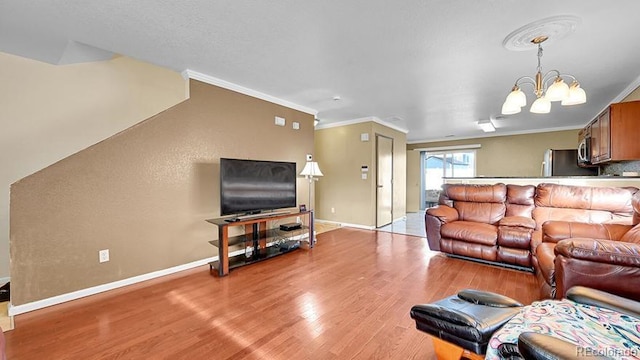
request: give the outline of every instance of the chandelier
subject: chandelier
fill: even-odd
[[[552,101],[561,101],[561,105],[571,105],[582,104],[586,102],[586,94],[574,76],[566,74],[562,74],[557,70],[551,70],[542,75],[541,59],[543,52],[541,44],[548,39],[548,36],[538,36],[531,40],[531,43],[536,44],[538,48],[537,56],[538,60],[537,72],[534,78],[528,76],[524,76],[517,79],[512,90],[508,95],[502,107],[502,114],[507,115],[519,113],[522,107],[526,106],[527,102],[525,93],[520,89],[521,85],[528,84],[534,86],[534,92],[537,97],[530,108],[530,112],[540,114],[545,114],[550,112]],[[571,84],[567,85],[563,78],[568,78],[572,80]]]

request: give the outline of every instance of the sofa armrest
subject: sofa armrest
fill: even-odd
[[[554,264],[555,271],[554,275],[556,287],[556,298],[566,297],[566,291],[576,285],[584,286],[633,299],[640,298],[640,244],[617,241],[579,238],[562,240],[555,245],[554,250],[555,255]]]
[[[563,240],[557,243],[554,249],[556,256],[563,256],[569,258],[577,259],[622,266],[640,267],[640,244],[631,243],[607,240],[583,238],[572,238]]]
[[[546,221],[542,226],[542,238],[543,242],[557,242],[564,239],[577,238],[586,238],[612,240],[620,240],[621,237],[633,227],[629,225],[613,224],[605,224],[585,223],[566,221]]]
[[[521,227],[531,229],[535,229],[536,225],[535,221],[532,218],[523,216],[508,216],[503,218],[499,222],[499,226],[504,226]]]
[[[582,286],[574,286],[567,291],[566,298],[575,302],[592,306],[609,309],[615,311],[629,315],[633,317],[640,318],[640,302],[629,299],[598,290]]]
[[[454,208],[450,207],[446,205],[439,205],[435,207],[426,210],[426,215],[438,218],[439,221],[443,224],[452,222],[458,220],[459,216],[458,211]]]

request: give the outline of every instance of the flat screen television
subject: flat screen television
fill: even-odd
[[[282,162],[239,159],[221,158],[220,163],[220,193],[221,215],[256,213],[268,210],[296,207],[296,179],[297,175],[295,162]]]

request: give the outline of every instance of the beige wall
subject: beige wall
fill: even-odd
[[[316,183],[317,200],[316,205],[316,218],[323,220],[370,227],[376,226],[376,186],[375,182],[376,166],[375,158],[376,154],[375,140],[377,134],[393,138],[394,166],[393,218],[397,219],[406,215],[406,134],[372,122],[363,122],[355,124],[318,130],[315,133],[315,152],[316,158],[325,176]],[[361,168],[364,164],[369,167],[368,177],[365,181],[361,177]],[[370,141],[361,141],[361,133],[367,133]]]
[[[410,152],[414,149],[475,144],[481,144],[480,148],[476,150],[476,175],[488,177],[536,177],[541,175],[541,167],[544,151],[548,149],[562,149],[577,148],[578,137],[577,136],[578,130],[571,130],[541,133],[492,137],[450,141],[410,144],[407,147]],[[407,157],[413,160],[407,165],[410,172],[419,174],[420,164],[419,156],[414,155]],[[408,197],[419,199],[419,186],[417,187],[408,187]]]
[[[634,101],[640,100],[640,87],[639,87],[634,90],[634,91],[624,98],[621,102],[625,102]]]
[[[406,208],[406,212],[416,212],[420,210],[420,197],[419,197],[421,177],[420,170],[420,151],[407,151],[406,155],[407,157],[407,178],[406,193],[407,191]],[[419,164],[416,167],[415,164]]]
[[[305,154],[313,151],[313,116],[271,103],[191,80],[189,99],[143,122],[19,181],[11,186],[11,202],[12,304],[18,305],[211,257],[218,252],[207,241],[217,238],[217,229],[203,220],[219,215],[219,157],[296,161],[300,170],[305,161]],[[99,249],[110,249],[110,262],[98,264]],[[274,125],[274,116],[286,117],[288,127],[279,127]],[[298,190],[299,199],[306,197],[306,183],[300,178]],[[301,124],[301,130],[293,130],[290,125],[293,120]]]
[[[107,61],[59,66],[44,63],[0,52],[0,97],[2,101],[0,108],[1,123],[0,139],[0,278],[9,277],[9,187],[11,183],[123,130],[188,98],[188,83],[176,72],[124,57],[120,57]]]

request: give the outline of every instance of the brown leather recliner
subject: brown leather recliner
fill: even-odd
[[[572,221],[545,221],[542,230],[542,243],[536,249],[537,266],[542,284],[542,297],[562,298],[570,287],[577,285],[586,286],[637,300],[640,300],[640,191],[637,191],[627,206],[632,206],[634,211],[631,225],[612,223],[587,223]],[[623,212],[627,209],[622,204],[619,211]],[[615,199],[610,197],[605,200],[609,203]]]
[[[427,235],[430,248],[451,254],[489,261],[497,261],[498,252],[497,251],[498,223],[504,217],[506,210],[506,204],[507,188],[505,184],[485,185],[467,185],[445,184],[441,193],[438,207],[428,209],[425,216]]]

